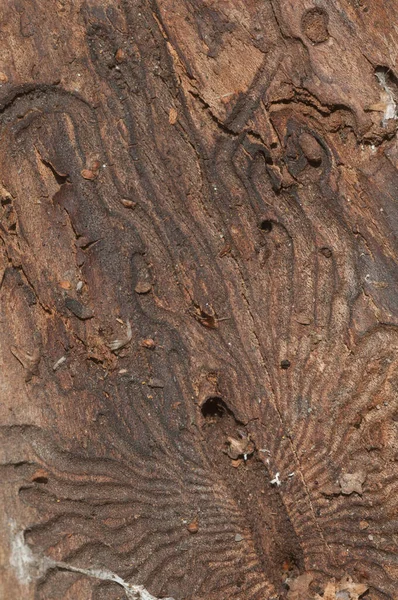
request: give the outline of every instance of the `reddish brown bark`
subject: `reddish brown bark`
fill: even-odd
[[[147,0],[8,1],[1,6],[2,39],[0,51],[1,279],[0,357],[2,369],[0,410],[2,499],[0,596],[39,600],[105,598],[241,599],[366,597],[377,600],[397,598],[398,295],[397,287],[397,102],[398,5],[392,2],[283,0]]]

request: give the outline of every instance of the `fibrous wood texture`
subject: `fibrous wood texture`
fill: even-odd
[[[346,598],[396,599],[398,595],[398,403],[397,186],[398,3],[389,0],[147,0],[30,0],[8,0],[1,3],[0,84],[1,307],[0,330],[1,392],[1,595],[6,598],[47,600],[141,598],[207,599]]]

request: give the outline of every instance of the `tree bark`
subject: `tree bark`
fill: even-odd
[[[385,0],[146,0],[11,0],[1,5],[0,92],[1,440],[0,597],[44,600],[142,598],[237,600],[343,598],[397,599],[398,584],[398,300],[397,287],[398,180],[397,111],[398,3]]]

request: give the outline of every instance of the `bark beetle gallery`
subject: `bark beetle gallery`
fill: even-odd
[[[0,597],[19,600],[116,599],[234,600],[398,599],[398,403],[397,186],[398,3],[383,0],[11,0],[1,3],[0,84],[0,289],[1,431]]]

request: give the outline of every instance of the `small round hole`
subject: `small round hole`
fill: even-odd
[[[48,478],[43,476],[39,477],[38,477],[33,480],[34,481],[37,483],[46,484],[48,483]]]
[[[39,474],[33,476],[31,481],[42,484],[47,484],[48,482],[48,476],[44,474],[41,473],[37,473]]]
[[[206,400],[201,407],[201,412],[203,417],[207,419],[211,419],[217,417],[221,418],[228,412],[228,408],[224,401],[219,397],[211,397]]]
[[[260,229],[265,232],[267,233],[271,232],[273,228],[273,224],[271,220],[262,220],[260,223]]]
[[[322,247],[320,250],[320,252],[323,256],[327,258],[331,258],[332,256],[332,250],[330,248],[326,247]]]

